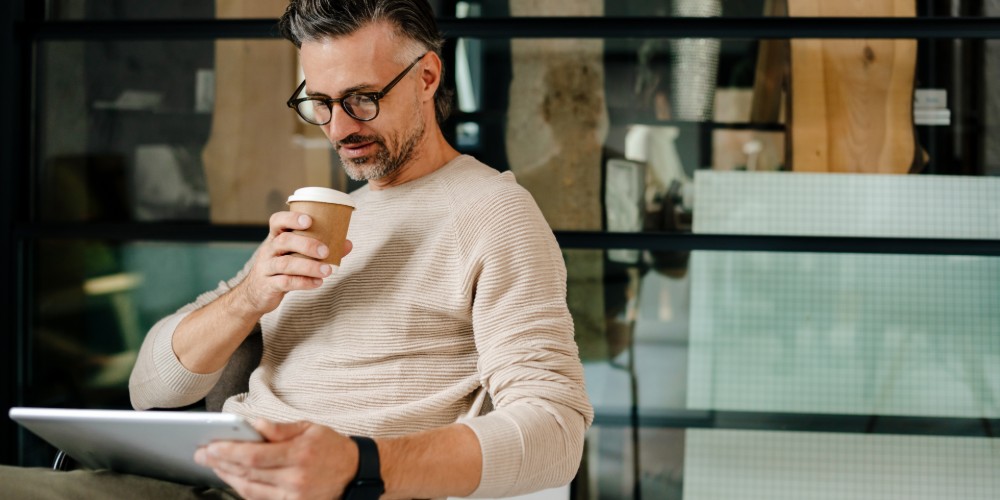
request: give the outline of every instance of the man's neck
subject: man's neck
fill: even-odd
[[[419,146],[415,156],[405,165],[392,175],[379,179],[374,179],[367,182],[370,190],[380,190],[404,184],[434,172],[453,160],[461,154],[444,139],[439,127],[430,127],[431,132]]]

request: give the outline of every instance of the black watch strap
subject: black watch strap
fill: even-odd
[[[351,438],[357,445],[359,452],[358,469],[354,479],[347,485],[344,495],[344,500],[377,500],[384,491],[384,484],[381,477],[379,456],[376,442],[372,439],[367,437],[351,436]]]

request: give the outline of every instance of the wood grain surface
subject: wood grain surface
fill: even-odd
[[[887,39],[854,39],[844,40],[796,39],[791,41],[790,71],[791,111],[790,127],[791,167],[793,171],[907,173],[914,161],[915,143],[912,108],[917,50],[917,40]],[[788,0],[788,15],[793,16],[826,17],[911,17],[917,14],[914,0]]]

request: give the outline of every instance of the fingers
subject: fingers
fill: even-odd
[[[328,276],[332,273],[333,269],[330,265],[317,261],[300,257],[295,255],[287,255],[270,259],[264,263],[266,276],[275,276],[286,275],[292,277],[303,276],[301,277],[324,278]]]
[[[331,275],[333,271],[331,266],[319,261],[331,255],[329,248],[321,242],[311,237],[291,232],[291,230],[308,228],[312,221],[308,215],[292,212],[279,212],[272,215],[270,222],[272,235],[265,244],[266,248],[262,250],[259,270],[268,280],[275,291],[284,292],[301,289],[315,288],[321,286],[323,278]]]
[[[263,314],[274,310],[289,291],[319,289],[326,278],[332,275],[335,269],[322,261],[331,255],[330,249],[320,241],[307,235],[292,232],[309,228],[313,221],[308,214],[286,211],[274,213],[269,220],[270,234],[258,250],[250,273],[240,285],[238,294],[253,312]],[[344,241],[344,256],[353,249],[352,241]]]
[[[245,498],[338,498],[343,492],[343,488],[357,469],[355,445],[348,438],[320,425],[303,422],[282,424],[258,419],[253,426],[269,441],[262,443],[219,441],[200,448],[195,453],[195,462],[212,469],[217,475]]]
[[[292,253],[297,253],[309,257],[317,259],[324,259],[330,255],[330,251],[328,247],[318,240],[311,237],[290,232],[284,232],[274,237],[271,241],[271,249],[270,254],[276,256]]]
[[[274,422],[264,419],[258,419],[253,423],[253,427],[269,442],[279,442],[289,440],[300,435],[308,429],[311,424],[304,421],[289,423],[280,423]]]
[[[289,465],[290,458],[289,447],[284,443],[251,443],[232,441],[219,441],[200,448],[195,452],[195,461],[202,465],[222,470],[230,474],[242,477],[248,477],[253,480],[261,480],[262,471],[281,468]],[[249,471],[257,471],[252,478]]]
[[[306,229],[311,225],[312,221],[308,215],[289,211],[283,211],[272,214],[269,220],[270,235],[275,237],[282,233],[294,230],[302,230]]]
[[[270,230],[273,250],[272,255],[283,255],[291,253],[297,253],[309,257],[322,260],[330,256],[330,250],[321,242],[313,238],[291,232],[295,230],[304,230],[311,226],[313,220],[308,215],[295,212],[278,212],[273,214],[270,219]],[[349,254],[353,248],[353,243],[349,240],[344,241],[343,256]]]

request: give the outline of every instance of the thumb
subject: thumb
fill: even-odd
[[[264,419],[258,419],[253,423],[253,427],[269,442],[278,442],[290,440],[304,432],[310,426],[309,422],[303,421],[288,423],[282,423],[274,422]]]

